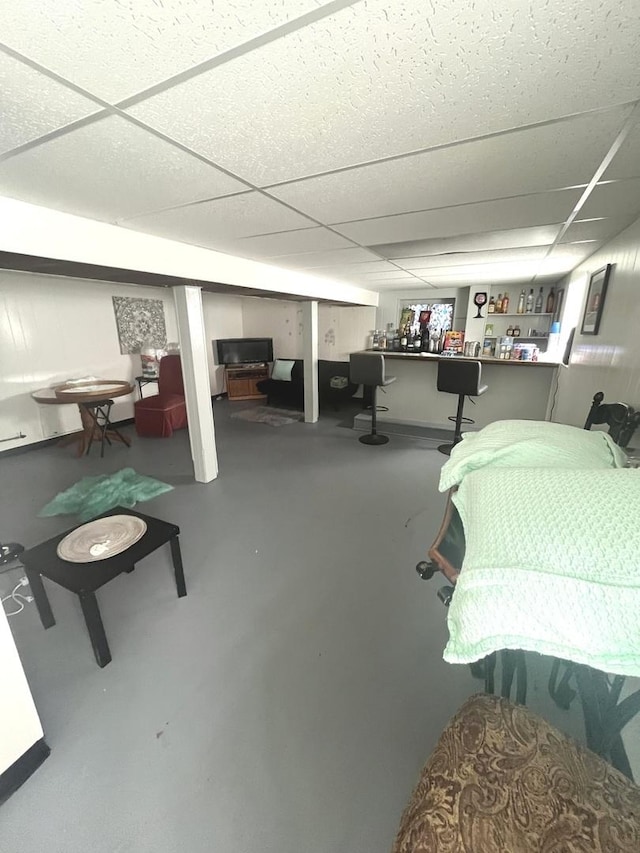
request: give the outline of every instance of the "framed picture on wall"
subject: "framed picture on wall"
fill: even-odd
[[[586,301],[584,311],[581,330],[581,334],[586,335],[597,335],[598,333],[604,306],[607,288],[613,264],[607,264],[606,266],[592,274],[590,278]]]

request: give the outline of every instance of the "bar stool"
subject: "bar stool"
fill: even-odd
[[[358,437],[361,443],[371,445],[379,445],[386,444],[389,440],[389,436],[377,434],[377,388],[391,384],[395,380],[396,376],[385,376],[385,363],[384,356],[380,354],[352,353],[350,357],[350,379],[352,383],[370,387],[372,391],[372,404],[371,433]]]
[[[454,439],[452,444],[445,444],[438,446],[438,451],[449,456],[454,446],[461,441],[461,424],[474,424],[473,419],[463,417],[464,400],[466,396],[473,397],[482,395],[486,391],[488,386],[481,383],[481,372],[482,366],[479,361],[461,360],[452,357],[440,360],[438,364],[437,387],[438,391],[458,395],[458,404],[456,416],[450,416],[448,420],[455,421]]]

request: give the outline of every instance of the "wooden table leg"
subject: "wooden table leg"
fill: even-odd
[[[96,660],[100,667],[106,666],[112,659],[95,594],[91,592],[79,593],[79,597],[85,621],[92,644]]]
[[[185,581],[179,541],[179,536],[177,535],[170,540],[170,544],[175,576],[178,597],[183,597],[187,595],[186,585]]]
[[[43,627],[47,629],[56,624],[50,605],[50,603],[44,587],[40,573],[25,567],[25,573],[28,579],[29,583]]]

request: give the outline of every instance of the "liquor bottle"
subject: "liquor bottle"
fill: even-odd
[[[382,350],[386,350],[388,341],[387,340],[386,333],[383,329],[380,333],[379,340],[379,349]]]
[[[502,308],[502,295],[503,294],[499,293],[498,298],[496,302],[495,312],[499,314],[503,313]]]
[[[526,313],[532,313],[534,305],[534,292],[532,287],[526,299]]]
[[[414,352],[420,352],[422,345],[422,341],[420,329],[418,329],[414,338],[413,344],[413,348]]]
[[[491,296],[488,306],[487,311],[490,315],[496,312],[496,305],[495,300],[493,296]]]
[[[506,314],[509,313],[509,302],[510,302],[508,293],[506,291],[502,301],[502,313]]]
[[[379,333],[378,329],[373,331],[372,342],[372,349],[377,350],[379,349]]]
[[[519,325],[515,325],[513,331],[513,337],[520,337],[521,333],[521,330]]]
[[[513,335],[513,328],[511,324],[512,323],[510,323],[506,331],[506,335],[510,337],[514,336]]]
[[[543,289],[544,288],[540,287],[539,293],[536,299],[535,308],[535,313],[542,313],[543,301]]]
[[[546,309],[546,314],[553,314],[554,309],[555,305],[555,293],[553,285],[550,290],[549,294],[547,298]]]
[[[517,311],[518,314],[525,314],[526,294],[524,288],[520,294],[518,302]]]
[[[405,326],[401,332],[400,343],[400,347],[401,351],[406,351],[408,342],[407,337],[407,327]]]

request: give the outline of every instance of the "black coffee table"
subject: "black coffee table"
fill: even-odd
[[[133,571],[137,562],[168,542],[170,545],[178,597],[187,595],[179,541],[179,526],[123,507],[116,507],[96,518],[125,514],[138,517],[146,522],[147,530],[140,540],[123,552],[108,559],[86,563],[73,563],[58,558],[56,551],[59,542],[78,525],[33,548],[26,550],[20,555],[38,610],[43,627],[47,629],[56,624],[41,577],[48,578],[68,590],[78,595],[96,659],[100,668],[105,666],[112,660],[95,593],[101,587],[123,572],[129,573]]]

